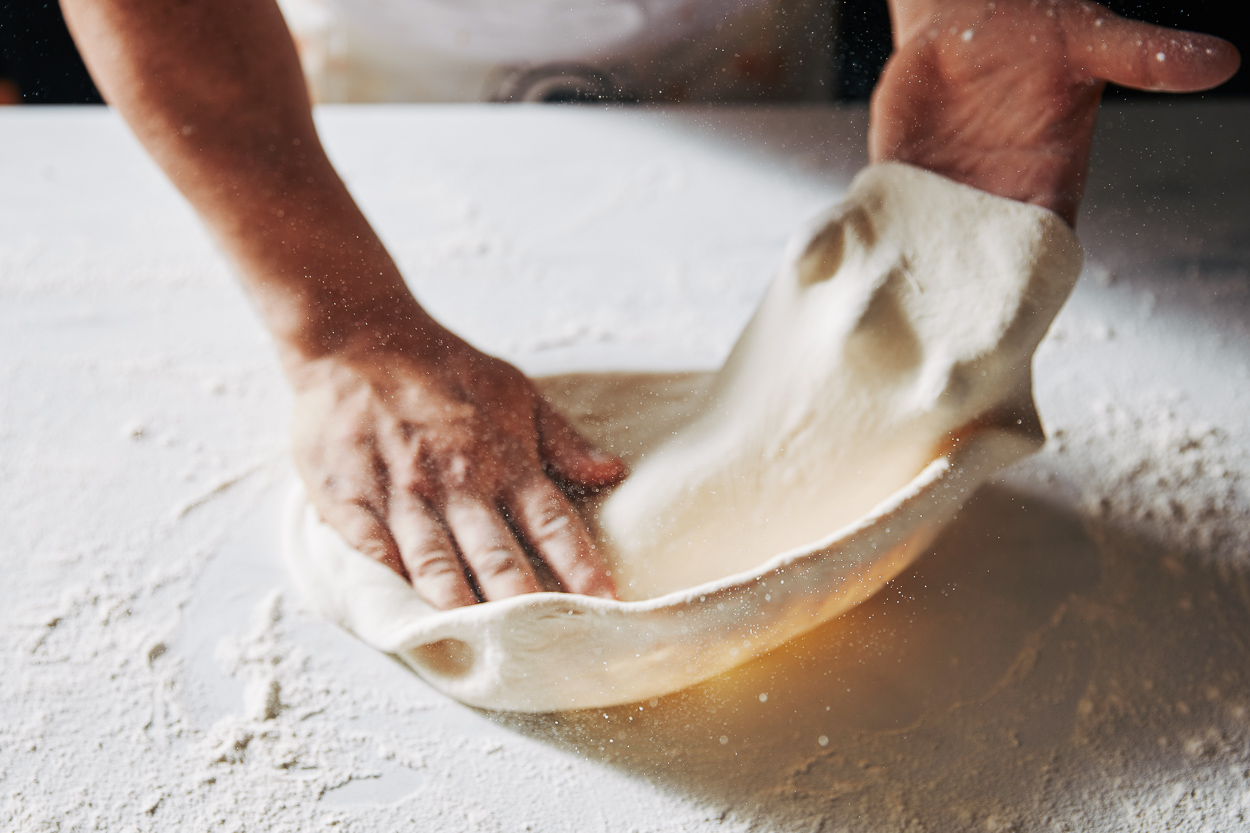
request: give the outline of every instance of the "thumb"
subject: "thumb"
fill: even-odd
[[[1231,43],[1213,36],[1165,28],[1123,18],[1093,4],[1083,4],[1082,11],[1064,20],[1070,59],[1090,76],[1135,89],[1165,92],[1194,92],[1218,86],[1235,74],[1240,64],[1239,52]]]
[[[539,439],[539,452],[544,462],[557,477],[570,483],[591,488],[610,486],[622,480],[627,473],[627,467],[619,458],[596,449],[558,412],[539,397],[536,414]]]

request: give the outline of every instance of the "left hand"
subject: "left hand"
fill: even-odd
[[[1073,226],[1083,191],[1099,98],[1107,80],[1144,91],[1193,92],[1219,85],[1237,71],[1240,56],[1230,43],[1211,36],[1172,30],[1125,19],[1094,3],[1071,0],[891,0],[895,49],[872,96],[869,147],[871,161],[900,161],[922,167],[990,193],[1050,208]]]

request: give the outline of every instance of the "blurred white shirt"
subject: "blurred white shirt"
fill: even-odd
[[[819,100],[829,97],[832,24],[829,0],[279,0],[295,39],[314,95],[320,101],[630,100],[689,101]]]

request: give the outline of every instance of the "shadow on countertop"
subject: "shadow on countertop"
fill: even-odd
[[[861,607],[765,657],[702,685],[649,703],[558,715],[492,715],[510,729],[630,774],[659,789],[697,801],[714,817],[754,830],[1032,830],[1103,829],[1138,811],[1163,822],[1184,810],[1158,788],[1163,784],[1218,785],[1219,774],[1250,763],[1250,596],[1244,575],[1222,575],[1111,529],[1097,527],[1042,501],[996,486],[980,491],[919,564]]]

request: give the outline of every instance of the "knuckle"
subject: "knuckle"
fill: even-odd
[[[351,513],[343,517],[335,519],[332,524],[343,536],[346,541],[357,551],[374,560],[389,565],[394,565],[398,560],[398,554],[389,538],[378,523],[369,516],[362,513]]]
[[[575,532],[575,526],[571,517],[559,507],[549,507],[541,510],[536,517],[533,527],[533,534],[539,544],[568,540]]]
[[[422,553],[411,568],[414,581],[420,581],[424,582],[445,580],[449,578],[458,578],[463,576],[463,569],[454,553],[444,550],[436,550]]]
[[[513,573],[522,571],[524,566],[521,555],[506,547],[498,546],[483,550],[474,562],[474,571],[480,578],[498,578]]]
[[[390,548],[382,541],[374,537],[366,537],[352,542],[354,548],[364,555],[376,561],[384,563],[388,563],[392,561]]]
[[[551,488],[540,487],[519,496],[519,506],[529,534],[539,542],[576,535],[578,528],[577,519],[572,508],[560,493]]]

